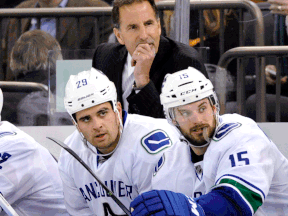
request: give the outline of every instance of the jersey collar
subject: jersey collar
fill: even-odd
[[[123,109],[122,111],[123,123],[123,129],[127,118],[128,113]]]

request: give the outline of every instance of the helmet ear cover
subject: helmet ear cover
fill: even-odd
[[[209,98],[209,100],[211,104],[211,105],[215,105],[216,103],[216,101],[213,95],[212,94]]]
[[[220,107],[219,103],[218,98],[215,91],[214,90],[213,94],[211,94],[208,98],[209,101],[212,107],[215,106],[216,108],[217,113],[221,112],[220,111]]]

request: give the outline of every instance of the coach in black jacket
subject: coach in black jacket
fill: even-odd
[[[205,68],[197,51],[193,48],[181,43],[172,40],[166,37],[160,36],[161,30],[157,9],[153,0],[149,0],[141,2],[134,2],[128,5],[123,5],[123,1],[115,0],[114,2],[112,14],[115,27],[114,32],[120,44],[116,43],[107,43],[99,45],[95,52],[93,60],[93,66],[106,74],[110,80],[114,82],[117,89],[118,99],[123,105],[123,99],[122,73],[126,70],[124,66],[128,64],[127,60],[130,53],[131,64],[134,68],[134,72],[135,81],[131,93],[127,98],[129,105],[128,112],[159,118],[164,117],[163,109],[160,103],[160,96],[162,83],[166,74],[175,72],[187,68],[191,66],[203,72],[206,77],[208,77]]]

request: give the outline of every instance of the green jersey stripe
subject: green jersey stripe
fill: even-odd
[[[238,189],[245,198],[245,199],[250,203],[255,213],[257,209],[263,204],[261,195],[260,194],[253,191],[246,187],[240,183],[232,179],[222,178],[219,184],[219,185],[224,184],[224,183],[232,185]]]

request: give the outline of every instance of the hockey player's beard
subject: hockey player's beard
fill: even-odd
[[[212,138],[212,137],[214,134],[216,127],[216,120],[215,117],[212,125],[206,124],[200,124],[191,128],[190,129],[188,133],[183,131],[180,127],[180,130],[182,134],[187,140],[187,141],[191,143],[192,145],[201,147],[202,146],[208,143],[203,134],[205,132],[204,128],[206,127],[207,135],[208,138]],[[192,135],[194,131],[194,129],[199,130],[197,129],[202,129],[202,133],[197,135]]]

